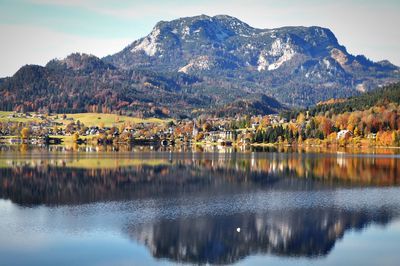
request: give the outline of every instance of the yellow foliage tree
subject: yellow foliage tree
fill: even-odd
[[[354,132],[354,136],[358,137],[361,136],[361,132],[358,127],[355,127]]]
[[[76,142],[79,140],[79,136],[80,137],[78,132],[75,132],[73,135],[73,141]]]
[[[202,140],[204,137],[204,135],[201,131],[200,133],[196,135],[195,139],[197,142]]]
[[[306,118],[304,114],[302,113],[301,113],[297,116],[297,120],[296,120],[298,124],[301,124],[305,122]]]
[[[203,131],[207,132],[211,130],[212,127],[210,123],[206,122],[207,123],[204,123],[202,127]]]
[[[28,128],[24,127],[23,129],[22,127],[21,134],[21,138],[24,139],[28,139],[30,136],[30,130]]]

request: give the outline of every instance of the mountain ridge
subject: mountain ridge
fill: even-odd
[[[227,15],[201,16],[180,18],[175,20],[158,22],[148,35],[132,42],[118,53],[101,58],[90,55],[74,53],[61,60],[52,60],[45,67],[31,66],[24,66],[12,77],[0,79],[0,110],[53,110],[59,112],[93,111],[122,112],[133,115],[149,116],[154,115],[177,116],[190,116],[198,111],[214,109],[212,113],[224,114],[223,110],[242,112],[238,106],[252,107],[248,111],[255,114],[278,111],[285,106],[295,106],[306,107],[331,98],[342,98],[368,91],[373,88],[400,80],[400,68],[386,60],[374,62],[363,56],[349,54],[330,29],[319,27],[290,26],[273,29],[257,29],[238,19]],[[277,107],[274,98],[282,104]]]

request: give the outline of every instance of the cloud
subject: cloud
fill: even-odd
[[[8,37],[0,43],[0,77],[9,76],[13,75],[20,67],[26,64],[33,64],[44,65],[52,59],[65,57],[69,54],[75,52],[79,52],[91,54],[101,57],[117,52],[129,44],[133,40],[127,39],[117,39],[85,37],[67,34],[40,27],[25,25],[0,25],[0,32]]]
[[[99,1],[88,0],[84,1],[80,0],[29,0],[29,2],[37,4],[55,5],[66,6],[70,6],[84,8],[96,6],[96,2],[98,2]]]

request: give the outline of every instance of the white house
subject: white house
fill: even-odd
[[[337,135],[337,140],[341,139],[345,139],[350,137],[354,135],[353,134],[350,130],[342,130],[338,132]]]

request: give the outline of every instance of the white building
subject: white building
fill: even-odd
[[[350,137],[354,135],[353,134],[351,131],[347,130],[342,130],[338,132],[337,135],[337,140],[341,139],[345,139]]]

